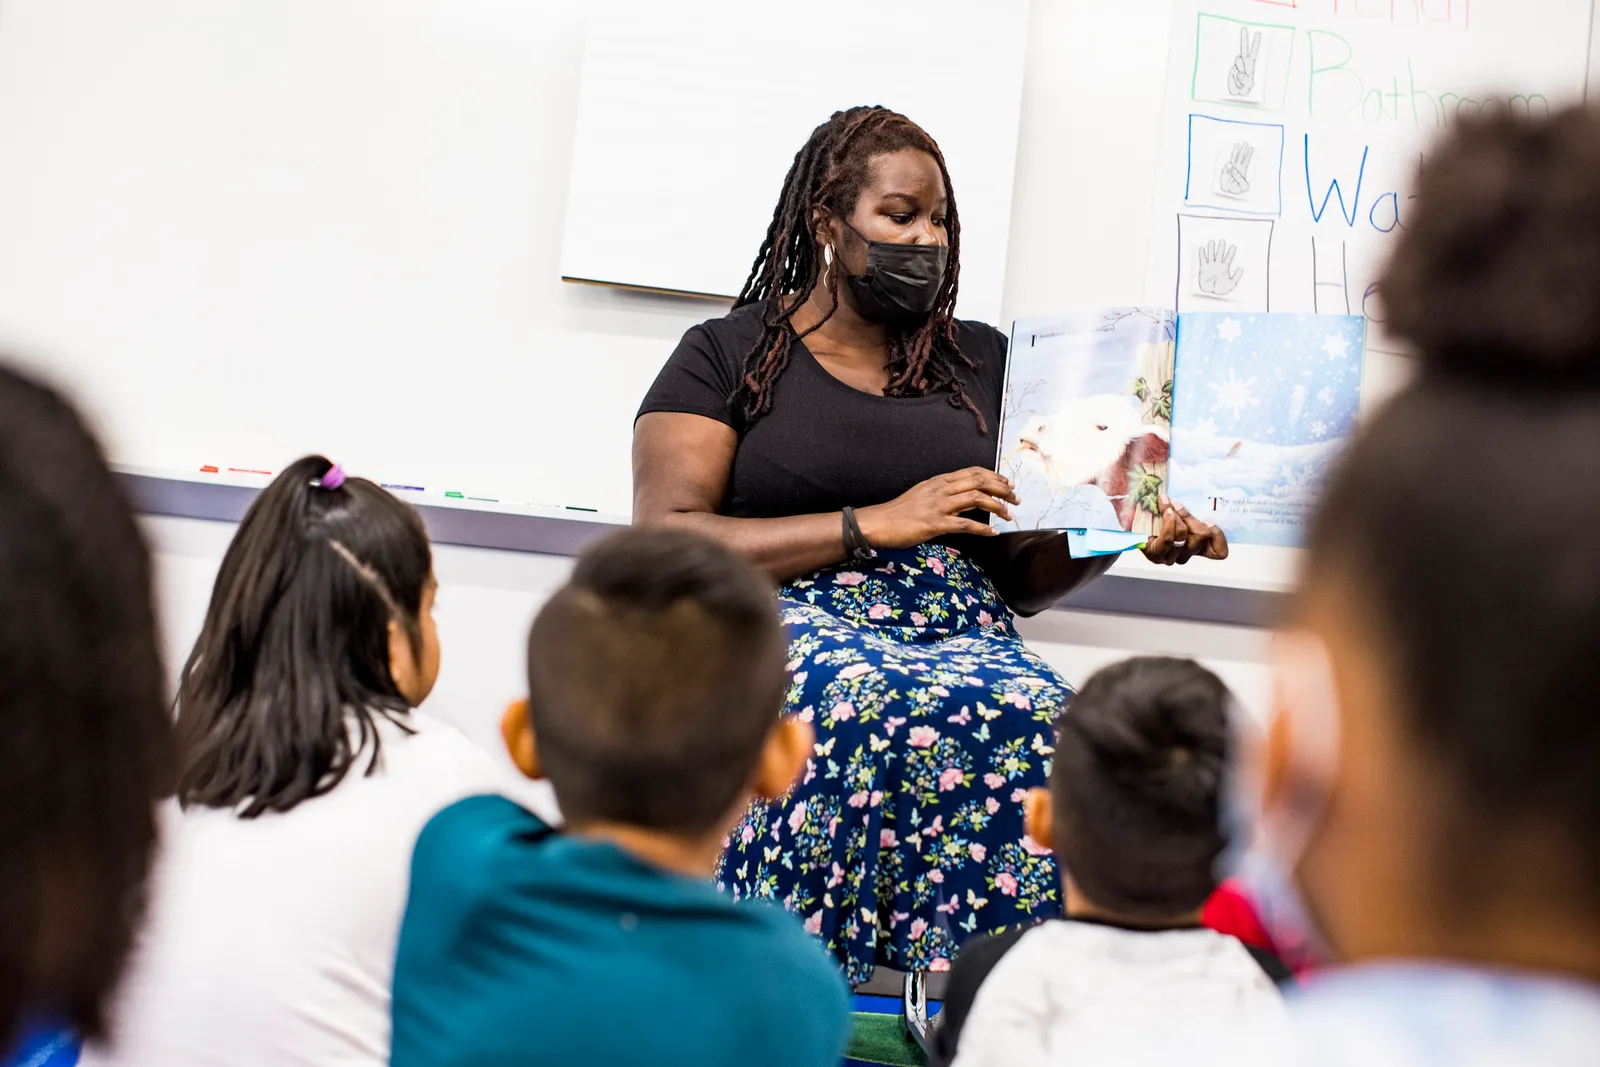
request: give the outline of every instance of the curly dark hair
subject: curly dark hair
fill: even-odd
[[[1415,348],[1420,373],[1362,429],[1326,488],[1308,539],[1310,584],[1347,581],[1394,667],[1404,729],[1457,799],[1426,847],[1459,906],[1468,910],[1495,891],[1496,877],[1515,877],[1600,920],[1600,715],[1600,671],[1600,559],[1585,535],[1600,523],[1600,285],[1600,113],[1573,107],[1541,120],[1502,114],[1461,122],[1422,166],[1414,211],[1380,282],[1389,332]],[[1558,889],[1552,875],[1518,859],[1509,873],[1492,857],[1499,846],[1514,851],[1533,831],[1560,841],[1572,884]],[[1554,535],[1530,542],[1529,533],[1554,520]]]
[[[25,1011],[44,1011],[94,1038],[104,1035],[107,1002],[117,983],[145,908],[146,884],[156,838],[156,802],[171,791],[174,757],[163,667],[152,605],[151,562],[129,505],[113,479],[99,447],[71,406],[57,392],[0,366],[0,872],[0,1051],[11,1042]]]
[[[960,225],[955,196],[941,150],[925,131],[905,116],[878,105],[841,110],[815,129],[794,158],[765,237],[734,307],[762,304],[764,333],[747,357],[736,403],[749,422],[771,410],[773,384],[787,366],[794,337],[790,319],[818,286],[822,271],[814,230],[814,213],[824,206],[843,219],[853,211],[875,156],[910,148],[929,153],[937,163],[947,194],[948,264],[932,311],[920,325],[890,332],[887,396],[919,396],[948,391],[952,405],[969,409],[986,433],[985,420],[967,393],[957,369],[976,365],[960,351],[954,317],[959,278]],[[838,307],[838,272],[828,272],[826,287]]]

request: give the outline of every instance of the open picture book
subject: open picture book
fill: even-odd
[[[1361,392],[1364,322],[1361,316],[1212,313],[1175,314],[1166,310],[1128,307],[1016,320],[1010,340],[997,470],[1013,481],[1021,501],[1000,531],[1055,530],[1067,532],[1073,556],[1107,555],[1138,547],[1159,530],[1161,497],[1182,503],[1200,519],[1221,527],[1233,544],[1296,545],[1322,477],[1356,424]]]

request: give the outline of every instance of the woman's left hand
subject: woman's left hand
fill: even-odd
[[[1161,515],[1161,528],[1146,544],[1143,549],[1145,556],[1154,563],[1165,565],[1184,564],[1197,555],[1216,560],[1226,559],[1229,552],[1226,536],[1221,529],[1206,523],[1194,516],[1184,507],[1163,496],[1159,500]]]

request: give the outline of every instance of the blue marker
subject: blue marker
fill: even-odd
[[[426,490],[422,487],[396,484],[380,483],[381,487],[387,490],[397,490],[417,492],[423,492]]]

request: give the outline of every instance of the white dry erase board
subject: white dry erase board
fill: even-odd
[[[630,426],[639,398],[683,331],[726,305],[562,282],[585,104],[585,37],[590,19],[632,6],[642,18],[706,10],[692,0],[7,0],[0,8],[0,340],[73,390],[100,425],[116,462],[179,480],[261,482],[225,468],[270,470],[311,449],[392,484],[423,485],[430,503],[513,512],[576,506],[619,517],[628,511]],[[1435,135],[1413,116],[1412,75],[1446,124],[1469,101],[1545,95],[1553,106],[1583,85],[1592,33],[1588,0],[1036,0],[1025,11],[1020,111],[981,120],[1017,128],[1009,220],[976,221],[975,192],[993,172],[956,156],[967,134],[884,94],[935,130],[947,149],[971,247],[1004,249],[997,320],[1140,301],[1170,307],[1180,290],[1178,216],[1270,221],[1273,308],[1309,310],[1329,242],[1344,242],[1345,290],[1355,309],[1383,245],[1389,191],[1404,220],[1404,161]],[[816,58],[726,86],[727,107],[744,109],[763,92],[796,128],[788,152],[842,100],[809,75],[845,55],[876,5],[861,0],[844,19],[764,0],[739,6],[765,54]],[[1229,209],[1215,183],[1189,184],[1190,115],[1283,127],[1281,201],[1246,200],[1252,213]],[[992,30],[930,22],[876,31],[885,56],[921,41],[931,66],[966,93],[992,62],[1012,5],[969,2],[962,20],[995,11]],[[1227,565],[1158,570],[1127,560],[1118,573],[1255,589],[1281,589],[1294,553],[1263,559],[1241,550]],[[642,185],[664,172],[691,172],[750,134],[736,125],[709,147],[698,114],[637,167]],[[1225,96],[1235,58],[1201,17],[1285,26],[1256,57],[1258,86]],[[711,173],[711,187],[770,211],[786,159],[749,191]],[[735,282],[666,282],[719,290],[740,280],[759,244],[764,217],[725,267]],[[817,91],[814,115],[787,111],[790,99]],[[1231,141],[1200,161],[1221,173]],[[1311,114],[1312,34],[1316,33],[1316,115]],[[623,216],[651,210],[632,199],[613,206]],[[1310,133],[1311,195],[1301,170]]]
[[[670,291],[736,297],[745,280],[796,150],[829,113],[861,103],[878,103],[913,117],[938,141],[956,186],[963,231],[959,315],[1000,324],[1028,9],[1025,0],[812,0],[804,5],[725,0],[611,9],[591,20],[586,40],[561,266],[564,277]]]

